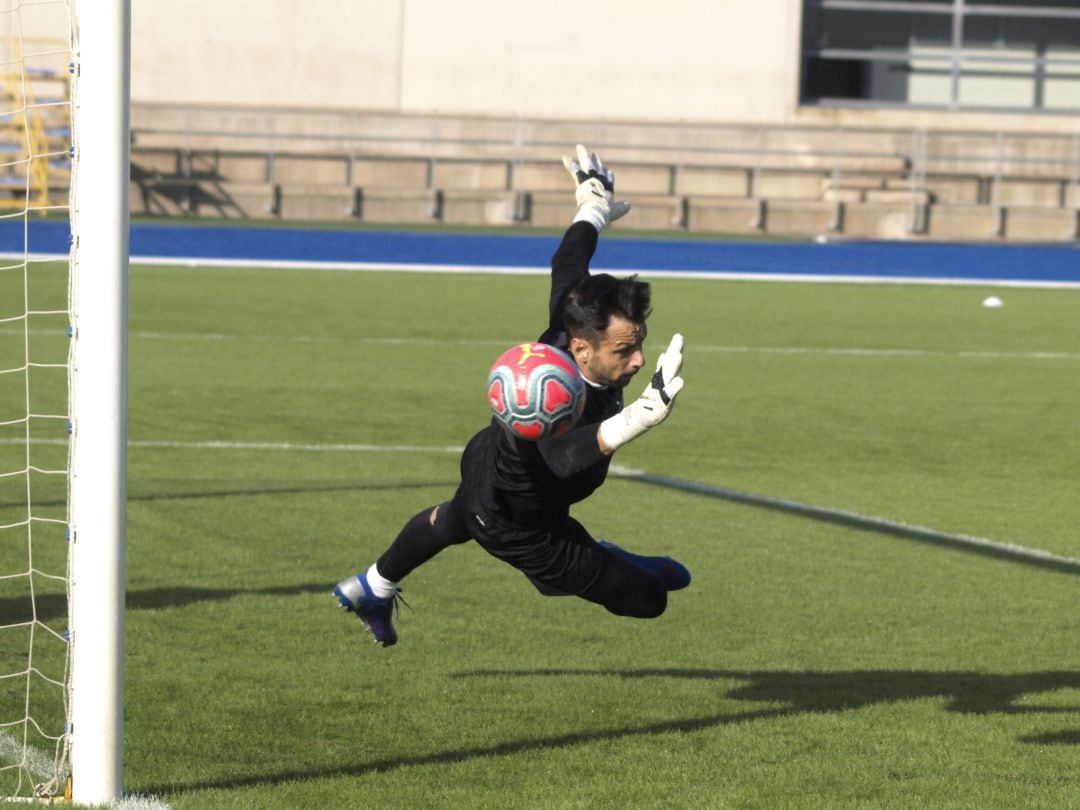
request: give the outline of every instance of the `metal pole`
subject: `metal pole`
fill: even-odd
[[[954,0],[952,15],[951,81],[950,98],[950,109],[956,109],[960,108],[960,90],[961,68],[963,57],[963,40],[964,0]]]
[[[75,0],[73,56],[75,67],[73,126],[77,170],[72,202],[73,270],[72,459],[71,488],[71,726],[72,796],[77,803],[98,804],[119,798],[122,785],[124,579],[125,563],[127,320],[129,145],[130,0]]]

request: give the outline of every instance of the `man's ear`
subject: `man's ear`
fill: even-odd
[[[579,337],[571,337],[569,344],[569,351],[575,362],[579,367],[583,367],[588,361],[592,352],[592,348],[588,341]]]

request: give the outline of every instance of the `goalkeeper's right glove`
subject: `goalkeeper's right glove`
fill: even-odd
[[[576,148],[577,160],[564,156],[563,163],[577,184],[576,197],[579,208],[573,222],[586,221],[591,223],[598,231],[602,231],[607,224],[618,219],[630,210],[630,204],[624,201],[614,202],[614,176],[612,171],[604,166],[597,155],[588,151],[584,145],[579,144]]]
[[[601,422],[599,432],[601,442],[613,451],[665,420],[672,410],[675,398],[682,389],[685,382],[679,374],[683,358],[683,338],[681,334],[675,334],[665,352],[660,356],[656,370],[647,388],[637,400],[624,408],[617,414]]]

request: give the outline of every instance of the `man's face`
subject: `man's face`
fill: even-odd
[[[620,388],[625,387],[644,365],[643,343],[647,334],[646,324],[636,324],[622,317],[613,316],[609,321],[607,328],[595,343],[581,338],[572,338],[570,344],[571,353],[584,376],[592,382],[600,385]]]

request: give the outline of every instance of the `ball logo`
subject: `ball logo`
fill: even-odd
[[[487,388],[488,402],[493,414],[503,426],[519,438],[535,441],[564,434],[579,419],[584,409],[586,392],[584,380],[572,359],[560,349],[541,343],[525,343],[510,348],[495,361],[489,374]]]

